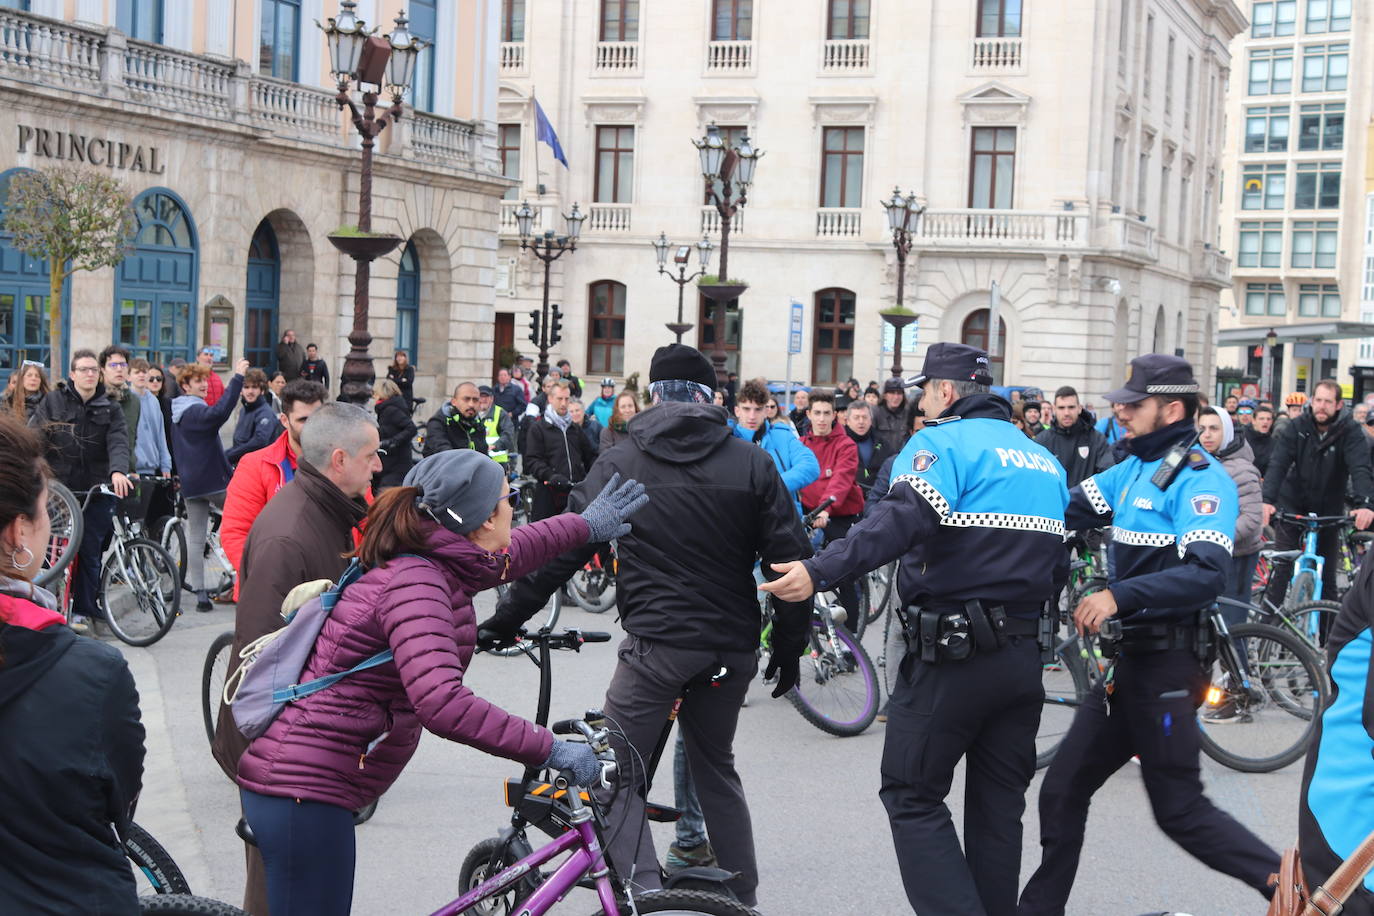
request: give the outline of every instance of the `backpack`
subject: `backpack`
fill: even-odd
[[[347,670],[298,684],[324,624],[345,590],[367,571],[355,557],[336,583],[318,579],[298,586],[282,601],[285,626],[250,643],[240,651],[240,665],[225,682],[224,701],[231,708],[238,730],[251,741],[263,734],[288,702],[297,701],[329,687],[351,674],[384,664],[392,660],[393,652],[388,649],[360,662]]]

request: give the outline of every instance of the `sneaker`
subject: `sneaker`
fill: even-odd
[[[214,607],[207,590],[200,590],[195,592],[197,599],[196,612],[207,613],[213,611]]]
[[[1204,722],[1211,725],[1220,725],[1240,723],[1245,721],[1246,717],[1241,714],[1234,699],[1227,697],[1220,704],[1210,705],[1203,711],[1201,717]]]
[[[878,711],[875,718],[879,722],[886,722],[888,719],[888,702],[886,700]]]
[[[717,867],[718,863],[715,853],[708,841],[692,847],[682,848],[675,844],[670,847],[665,860],[665,867],[668,872],[690,867]]]
[[[81,616],[73,615],[70,620],[69,627],[74,633],[85,635],[89,633],[90,629],[87,618]]]

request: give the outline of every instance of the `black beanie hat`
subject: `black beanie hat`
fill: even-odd
[[[674,343],[658,348],[651,359],[649,383],[668,380],[685,380],[695,382],[713,390],[717,384],[717,377],[711,362],[693,347]]]

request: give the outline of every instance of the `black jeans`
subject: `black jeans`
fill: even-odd
[[[838,581],[833,587],[847,615],[845,626],[853,633],[857,633],[861,622],[859,618],[861,612],[858,580],[852,576]],[[830,517],[827,526],[822,530],[823,546],[846,537],[850,528],[861,519],[858,515]]]
[[[93,494],[83,510],[83,533],[77,556],[77,565],[73,577],[73,614],[94,619],[104,618],[97,604],[103,551],[113,531],[113,514],[117,503],[116,498],[102,494]]]
[[[1195,715],[1207,682],[1207,673],[1190,650],[1170,651],[1120,657],[1117,662],[1110,716],[1105,706],[1103,686],[1096,686],[1079,709],[1043,781],[1039,802],[1042,862],[1023,891],[1017,913],[1021,916],[1057,916],[1064,913],[1079,863],[1091,797],[1112,775],[1138,753],[1147,795],[1157,823],[1171,839],[1207,866],[1244,882],[1268,897],[1267,877],[1278,870],[1279,854],[1204,796],[1199,763],[1200,744]]]
[[[915,652],[902,659],[898,684],[890,700],[882,760],[880,797],[887,811],[905,890],[913,910],[921,916],[1005,916],[1015,912],[1022,847],[1022,820],[1026,792],[1035,770],[1035,743],[1044,697],[1038,645],[1032,637],[1013,637],[1003,650],[978,654],[965,662],[928,665]],[[962,851],[946,801],[959,760],[967,760]]]

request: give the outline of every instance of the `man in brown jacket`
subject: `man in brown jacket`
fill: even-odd
[[[285,595],[298,584],[315,579],[337,579],[347,565],[343,556],[354,548],[353,532],[366,515],[366,498],[372,475],[380,470],[378,430],[372,414],[354,405],[332,402],[316,410],[302,429],[300,457],[295,477],[274,496],[254,522],[244,547],[230,671],[234,671],[241,647],[283,626],[280,608]],[[212,750],[217,761],[232,780],[248,742],[235,727],[231,709],[221,706]],[[244,909],[253,916],[268,915],[265,870],[256,846],[246,845],[247,876]]]

